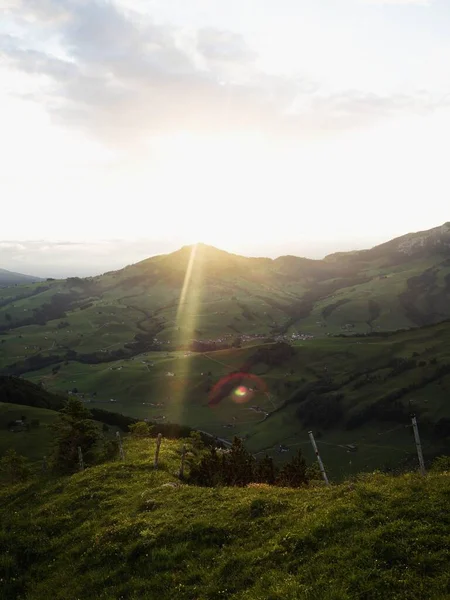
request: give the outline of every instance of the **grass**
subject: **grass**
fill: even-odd
[[[22,405],[0,402],[0,456],[4,454],[8,449],[12,448],[18,453],[26,457],[33,462],[41,461],[50,449],[53,437],[51,429],[49,427],[58,416],[57,412],[42,408],[38,408]],[[11,421],[21,419],[22,415],[26,417],[26,421],[30,423],[33,420],[39,420],[39,426],[28,431],[11,432],[6,427]]]
[[[309,452],[308,428],[296,416],[298,404],[292,401],[293,395],[307,383],[320,381],[326,376],[343,396],[344,417],[328,428],[313,427],[316,433],[320,431],[319,446],[332,477],[339,478],[346,474],[376,469],[395,468],[415,460],[415,449],[411,435],[410,418],[385,422],[375,419],[354,430],[346,427],[347,418],[388,394],[432,375],[440,365],[450,363],[450,323],[443,323],[427,328],[417,329],[383,338],[318,338],[295,344],[293,356],[277,367],[261,363],[251,370],[259,376],[269,395],[260,392],[243,404],[237,404],[230,396],[213,408],[208,405],[208,388],[247,361],[258,350],[257,346],[186,356],[185,352],[149,352],[128,360],[96,365],[86,365],[71,361],[54,375],[50,368],[31,373],[28,378],[35,383],[42,382],[48,390],[61,393],[76,388],[89,402],[88,406],[104,408],[140,418],[159,419],[188,425],[227,439],[235,435],[246,436],[248,448],[254,453],[267,452],[278,460],[285,459],[277,451],[279,444],[287,445],[293,452],[298,446]],[[432,427],[440,418],[450,418],[450,409],[447,400],[450,389],[450,378],[448,374],[405,396],[402,402],[406,404],[411,399],[419,418],[425,453],[430,457],[442,449],[441,441],[434,436]],[[424,365],[395,375],[387,365],[393,358],[411,358],[414,353],[416,362]],[[354,383],[365,376],[357,375],[369,370],[372,378],[356,389]],[[270,415],[266,417],[249,409],[257,404]],[[358,444],[357,453],[347,453],[346,444]],[[169,372],[175,373],[175,377],[168,377]]]
[[[450,566],[449,474],[431,474],[424,478],[412,473],[397,478],[374,473],[325,489],[320,483],[301,490],[262,487],[208,489],[185,485],[174,487],[164,484],[175,483],[182,440],[162,442],[160,470],[154,471],[151,465],[155,440],[125,441],[126,460],[92,468],[68,478],[36,481],[0,490],[0,596],[6,600],[23,599],[31,600],[120,599],[243,600],[442,600],[449,597]]]
[[[190,252],[185,249],[167,256],[157,257],[115,272],[84,280],[46,282],[0,290],[0,329],[11,317],[10,328],[0,331],[0,372],[27,359],[51,357],[47,368],[23,372],[25,377],[61,394],[76,388],[92,406],[109,409],[140,418],[158,419],[189,425],[228,439],[237,434],[247,437],[247,445],[255,452],[268,451],[275,455],[278,444],[303,444],[309,428],[298,419],[292,397],[308,383],[328,379],[342,396],[343,418],[327,430],[319,427],[323,452],[332,472],[341,473],[344,461],[349,472],[381,467],[410,454],[409,437],[386,433],[394,426],[409,423],[373,421],[358,432],[346,429],[349,417],[393,391],[429,378],[436,370],[429,361],[450,362],[450,326],[449,322],[384,338],[337,338],[325,335],[341,333],[347,324],[354,325],[353,332],[388,330],[415,325],[401,298],[418,277],[422,282],[411,296],[414,309],[430,319],[450,317],[448,281],[450,267],[439,253],[399,260],[395,253],[370,257],[365,254],[349,266],[347,254],[336,261],[311,261],[307,271],[301,259],[284,260],[246,259],[211,249],[203,249],[193,270],[191,291],[180,308],[179,303]],[[158,341],[188,344],[193,339],[222,339],[230,343],[239,333],[273,335],[274,327],[313,334],[313,339],[294,343],[295,354],[279,366],[258,363],[251,370],[263,380],[269,395],[258,392],[246,406],[227,398],[213,411],[208,404],[208,391],[232,370],[240,368],[256,350],[256,346],[188,356],[183,352],[146,352],[125,360],[114,360],[106,353],[121,350],[138,336],[156,330]],[[402,402],[413,400],[422,420],[433,426],[440,419],[450,417],[447,399],[450,388],[450,378],[442,377],[403,397]],[[19,323],[59,298],[71,299],[60,315],[46,320],[45,325]],[[396,358],[411,358],[414,352],[425,365],[395,376],[386,361]],[[69,360],[68,350],[83,355],[96,353],[106,361],[100,365]],[[341,457],[341,446],[365,437],[366,451],[361,444],[358,455]],[[424,441],[431,455],[439,449],[432,432],[423,430]],[[369,300],[377,302],[379,314],[372,321]],[[254,404],[270,414],[268,418],[248,409]],[[431,284],[423,275],[436,273]],[[372,379],[362,381],[367,370]],[[396,448],[388,457],[387,446]],[[383,445],[375,440],[382,433]]]

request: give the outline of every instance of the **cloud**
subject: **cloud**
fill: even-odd
[[[210,28],[199,30],[197,37],[197,42],[199,51],[204,57],[213,61],[234,61],[245,62],[252,61],[256,58],[256,54],[249,48],[242,36],[231,32]]]
[[[114,240],[108,240],[96,242],[50,241],[37,240],[25,241],[11,241],[0,242],[0,268],[42,277],[66,277],[75,275],[82,276],[93,275],[120,268],[147,258],[154,255],[174,251],[182,243],[176,243],[165,240],[138,240],[134,241]]]
[[[275,138],[325,134],[341,128],[358,127],[400,112],[434,109],[437,104],[418,96],[385,97],[353,91],[327,95],[317,83],[304,78],[297,79],[268,75],[258,69],[255,55],[240,35],[215,29],[201,29],[195,32],[185,32],[167,25],[158,25],[140,15],[122,11],[114,3],[91,0],[23,0],[20,6],[10,9],[8,18],[21,23],[22,29],[34,35],[0,37],[0,54],[10,67],[32,75],[40,75],[46,78],[33,98],[43,104],[56,122],[84,131],[107,144],[122,147],[133,147],[155,134],[186,130],[205,133],[236,130],[260,131]],[[50,53],[45,44],[46,38],[55,40],[59,53]],[[30,47],[29,39],[45,40]]]
[[[26,248],[22,243],[16,242],[0,242],[0,248],[1,250],[5,250],[10,252],[14,251],[18,252],[26,250]]]

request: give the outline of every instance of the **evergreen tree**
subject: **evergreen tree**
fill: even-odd
[[[224,459],[224,479],[226,485],[242,486],[246,485],[254,480],[255,460],[251,454],[246,450],[242,441],[240,438],[235,437],[231,449],[229,453],[223,455]]]
[[[281,470],[277,480],[277,484],[284,487],[299,487],[308,483],[307,470],[306,463],[302,455],[301,450],[299,450],[297,455],[293,457],[291,461],[285,464]]]
[[[70,473],[78,470],[78,446],[82,450],[84,462],[87,464],[94,462],[96,445],[103,438],[99,428],[92,419],[90,413],[82,403],[81,401],[75,398],[69,398],[64,407],[60,412],[57,421],[52,425],[55,435],[55,444],[53,454],[51,460],[53,469],[62,473]]]
[[[1,478],[8,483],[12,484],[24,481],[28,478],[31,472],[26,458],[20,455],[14,450],[10,448],[0,460],[0,474]]]
[[[215,448],[211,448],[209,452],[203,455],[198,463],[191,464],[190,475],[190,479],[193,484],[211,487],[219,485],[223,485],[223,466],[222,457],[220,456]]]
[[[277,469],[274,463],[272,458],[266,455],[263,459],[256,464],[255,473],[255,478],[257,482],[262,483],[274,484],[277,476]]]

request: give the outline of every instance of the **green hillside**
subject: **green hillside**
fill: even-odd
[[[202,245],[184,248],[169,255],[157,256],[115,272],[96,277],[51,281],[0,290],[0,368],[23,374],[43,362],[53,364],[68,357],[84,362],[105,362],[115,358],[135,355],[139,351],[164,347],[190,347],[193,339],[230,345],[237,336],[298,335],[305,333],[321,337],[335,333],[380,331],[428,325],[450,317],[450,223],[433,230],[400,238],[371,250],[333,255],[319,261],[287,256],[276,259],[245,258]]]
[[[0,287],[14,286],[42,281],[42,278],[32,276],[14,272],[4,269],[0,268]]]
[[[53,281],[0,290],[0,374],[22,376],[58,394],[74,393],[92,406],[163,423],[181,423],[230,440],[235,435],[245,437],[247,446],[255,453],[267,451],[279,459],[280,443],[291,449],[309,445],[307,430],[317,431],[325,458],[335,476],[375,468],[393,468],[414,460],[409,414],[413,409],[418,415],[426,453],[430,457],[448,447],[450,409],[447,402],[449,385],[450,297],[450,224],[425,232],[411,234],[366,251],[336,254],[319,261],[286,256],[274,260],[241,257],[202,245],[188,247],[98,277]],[[222,397],[211,403],[211,395],[233,371],[247,371],[248,377],[236,380],[236,386],[224,384]],[[232,391],[241,385],[252,390],[239,399]],[[349,456],[347,445],[358,445],[358,451]],[[409,329],[392,334],[387,331]]]
[[[68,478],[20,484],[0,490],[0,597],[5,600],[44,600],[109,599],[150,600],[159,599],[202,600],[351,600],[442,600],[449,597],[450,529],[448,506],[450,482],[449,473],[426,475],[410,474],[395,478],[375,473],[325,489],[320,483],[298,490],[257,485],[245,488],[202,488],[176,483],[181,440],[162,442],[160,470],[154,471],[151,464],[155,440],[125,442],[126,460],[92,468]]]
[[[47,455],[51,447],[53,436],[50,426],[58,415],[55,411],[46,409],[19,405],[10,403],[0,402],[0,457],[8,450],[12,449],[34,462],[42,461],[44,456]],[[24,421],[30,428],[20,427],[11,429],[7,426],[13,421],[20,420],[25,417]]]
[[[380,468],[395,468],[415,461],[415,449],[411,435],[410,413],[415,412],[418,417],[426,456],[430,458],[450,447],[450,420],[450,321],[431,326],[387,335],[313,339],[292,344],[276,343],[206,353],[166,352],[156,351],[105,364],[91,365],[70,361],[54,373],[51,367],[28,374],[31,381],[42,384],[49,390],[63,394],[68,389],[87,403],[89,408],[106,409],[141,419],[147,418],[160,423],[178,423],[203,430],[230,441],[234,435],[245,437],[247,447],[254,453],[267,452],[279,461],[286,457],[278,452],[281,443],[293,452],[299,447],[310,453],[308,430],[313,429],[319,436],[319,445],[333,477],[339,478],[344,474]],[[211,403],[213,389],[234,371],[245,371],[248,375],[221,387],[225,392],[218,403]],[[232,393],[240,384],[254,390],[241,398]],[[348,454],[348,444],[357,445],[358,451]]]

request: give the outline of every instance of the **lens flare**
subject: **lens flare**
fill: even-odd
[[[234,390],[234,394],[239,397],[243,397],[247,395],[250,391],[247,387],[243,386],[240,386]]]
[[[253,396],[255,392],[267,392],[267,387],[263,380],[254,374],[239,372],[224,377],[214,386],[209,395],[209,406],[217,406],[221,401],[227,397],[231,397],[234,402],[241,403],[249,401]],[[250,381],[252,382],[252,388],[244,385]]]

